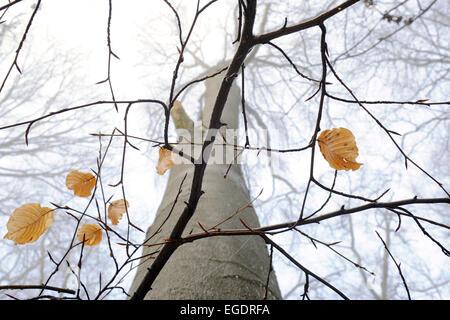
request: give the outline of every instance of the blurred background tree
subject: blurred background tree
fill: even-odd
[[[120,224],[100,246],[84,249],[79,298],[126,298],[139,260],[139,245],[145,238],[144,230],[153,223],[167,183],[167,174],[159,177],[155,171],[159,146],[165,145],[165,132],[173,143],[177,141],[173,122],[166,131],[167,113],[158,103],[138,102],[126,113],[128,102],[154,99],[170,105],[170,88],[176,92],[188,85],[177,98],[193,121],[200,120],[206,103],[204,81],[193,83],[230,64],[240,42],[238,38],[249,2],[201,1],[199,8],[206,7],[195,20],[197,1],[123,2],[93,3],[86,1],[60,3],[56,1],[6,1],[1,3],[1,75],[7,74],[22,38],[26,34],[17,62],[21,72],[13,68],[0,94],[1,108],[1,231],[6,234],[6,222],[14,209],[27,202],[38,202],[69,207],[56,213],[54,225],[35,243],[16,247],[6,240],[1,241],[0,285],[46,283],[60,287],[79,288],[80,284],[69,281],[79,261],[81,247],[70,244],[81,212],[101,218],[109,201],[125,196],[130,203],[128,223]],[[345,127],[355,134],[363,167],[357,171],[336,172],[315,151],[313,182],[310,175],[311,155],[310,150],[286,152],[308,146],[315,129],[321,98],[322,61],[321,30],[318,25],[275,38],[271,42],[254,46],[245,61],[245,77],[243,82],[241,68],[234,81],[244,94],[246,121],[239,103],[240,147],[249,142],[250,149],[241,149],[243,178],[261,227],[298,221],[300,213],[317,218],[328,213],[364,205],[381,196],[380,202],[387,203],[415,197],[449,199],[445,190],[449,184],[448,145],[448,1],[401,1],[358,1],[325,21],[327,50],[326,94],[322,103],[321,129]],[[338,294],[293,264],[294,259],[353,299],[408,299],[407,292],[397,267],[377,235],[377,231],[400,266],[412,299],[445,299],[449,297],[448,258],[442,251],[448,241],[448,202],[440,204],[421,204],[388,209],[382,208],[334,217],[317,224],[306,224],[269,237],[286,251],[284,255],[274,248],[272,262],[283,299],[334,299]],[[253,34],[260,35],[304,22],[336,8],[336,1],[268,1],[259,1]],[[64,187],[65,174],[74,169],[101,172],[97,191],[92,201],[74,198]],[[60,110],[90,103],[94,105],[58,114],[33,123],[25,141],[26,126],[9,126]],[[4,290],[2,297],[31,298],[40,292]],[[409,213],[422,218],[420,222],[432,239],[426,235]],[[341,82],[349,88],[367,110],[360,106]],[[115,112],[112,100],[123,101]],[[180,52],[188,36],[180,64]],[[26,32],[33,11],[36,15]],[[174,83],[174,70],[178,64],[179,69]],[[130,144],[124,143],[124,131]]]

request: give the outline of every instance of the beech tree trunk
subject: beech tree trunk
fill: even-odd
[[[154,282],[152,288],[144,299],[260,299],[264,297],[270,263],[267,246],[259,236],[223,236],[207,238],[184,244],[177,248]],[[235,163],[230,167],[226,164],[208,164],[203,181],[203,193],[195,212],[185,229],[183,235],[204,232],[198,223],[207,229],[230,217],[237,210],[246,206],[251,202],[240,165]],[[177,164],[171,168],[167,187],[153,224],[147,231],[147,237],[152,237],[149,243],[158,243],[169,237],[170,232],[176,223],[188,199],[194,168],[192,164]],[[221,118],[227,129],[237,129],[240,106],[240,91],[234,83]],[[250,227],[259,227],[259,221],[254,209],[250,206],[241,211],[235,216],[219,226],[222,230],[229,229],[243,229],[239,217]],[[207,125],[222,78],[216,77],[206,81],[205,105],[202,122]],[[153,246],[144,248],[142,259],[130,291],[132,296],[154,259],[147,256],[153,252],[158,251],[158,247]],[[280,299],[281,296],[274,271],[271,271],[267,294],[267,299]],[[176,126],[191,130],[194,125],[182,110],[174,118]],[[184,177],[184,182],[174,208],[172,209]],[[215,149],[221,139],[215,141]],[[223,177],[229,168],[226,178]]]

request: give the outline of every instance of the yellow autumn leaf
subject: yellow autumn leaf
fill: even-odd
[[[156,167],[157,172],[159,175],[163,175],[166,171],[172,167],[174,163],[172,151],[169,150],[162,147],[159,150],[159,158],[158,163]]]
[[[7,229],[8,231],[4,238],[14,241],[15,244],[23,244],[33,242],[39,239],[39,238],[48,228],[53,222],[54,212],[55,211],[47,207],[41,207],[39,203],[28,203],[14,210],[7,223]]]
[[[66,185],[69,190],[73,190],[76,196],[85,197],[89,197],[91,194],[91,192],[94,187],[96,183],[96,179],[93,174],[89,173],[85,173],[75,170],[73,170],[67,175],[66,180]]]
[[[77,233],[77,237],[79,241],[83,241],[83,237],[85,242],[84,244],[88,246],[93,246],[97,245],[101,242],[102,238],[102,230],[98,225],[94,224],[84,224],[78,229]]]
[[[129,207],[129,203],[127,200],[121,199],[119,200],[114,201],[109,205],[108,210],[108,217],[112,222],[113,225],[117,225],[119,221],[122,217],[123,215]]]
[[[362,164],[355,161],[358,156],[358,150],[353,133],[349,130],[345,128],[334,128],[329,130],[324,130],[317,139],[322,154],[331,167],[337,170],[358,170]]]

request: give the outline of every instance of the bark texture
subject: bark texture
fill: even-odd
[[[145,298],[152,299],[263,299],[270,261],[266,243],[259,236],[224,237],[207,238],[184,244],[176,250],[156,279]],[[203,185],[204,194],[200,199],[196,212],[184,230],[184,234],[203,232],[198,223],[207,229],[226,219],[238,209],[246,206],[251,201],[240,166],[234,163],[224,179],[224,175],[230,166],[226,164],[209,164],[205,173]],[[178,164],[171,168],[166,191],[154,222],[147,232],[147,237],[153,237],[149,243],[162,242],[170,233],[184,207],[189,195],[194,166],[189,164]],[[234,84],[221,119],[230,128],[237,128],[240,97],[238,89]],[[249,227],[259,227],[258,217],[252,207],[244,209],[236,216],[220,225],[221,229],[239,229],[243,227],[238,218],[242,218]],[[203,111],[203,124],[207,121],[221,81],[221,77],[208,80],[206,84],[205,107]],[[130,291],[132,295],[154,259],[145,259],[146,255],[157,250],[157,247],[148,247],[143,250],[143,257]],[[268,289],[268,299],[280,299],[281,295],[274,272],[272,269]],[[169,217],[169,215],[185,175],[182,191]]]

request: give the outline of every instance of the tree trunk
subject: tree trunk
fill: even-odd
[[[222,236],[202,239],[181,245],[171,257],[154,282],[151,290],[146,295],[146,299],[259,299],[264,297],[270,261],[266,244],[259,236]],[[251,201],[239,163],[230,166],[226,164],[208,164],[203,181],[203,189],[204,193],[200,199],[196,212],[186,227],[183,235],[204,232],[198,223],[206,229],[212,227],[228,218],[239,209],[248,205]],[[152,237],[148,243],[159,243],[168,237],[187,201],[189,196],[194,167],[190,164],[176,164],[171,168],[167,187],[153,224],[147,232],[147,238]],[[238,123],[240,96],[239,90],[234,84],[228,98],[221,120],[228,129],[237,129]],[[239,217],[250,227],[259,227],[258,217],[251,206],[240,211],[237,215],[220,225],[219,229],[243,229]],[[209,123],[210,111],[213,106],[222,78],[216,77],[206,81],[205,109],[203,111],[203,124]],[[142,259],[130,291],[133,294],[153,261],[148,255],[158,250],[158,246],[144,247]],[[272,269],[267,294],[267,299],[280,299],[281,295],[274,272]],[[174,208],[172,208],[184,178],[184,182]],[[178,119],[178,123],[183,123],[183,127],[188,128],[193,125],[186,125],[186,118],[182,122]],[[216,139],[215,150],[224,151],[216,148],[221,139]],[[229,168],[226,178],[223,177]],[[177,126],[177,119],[173,117]]]

